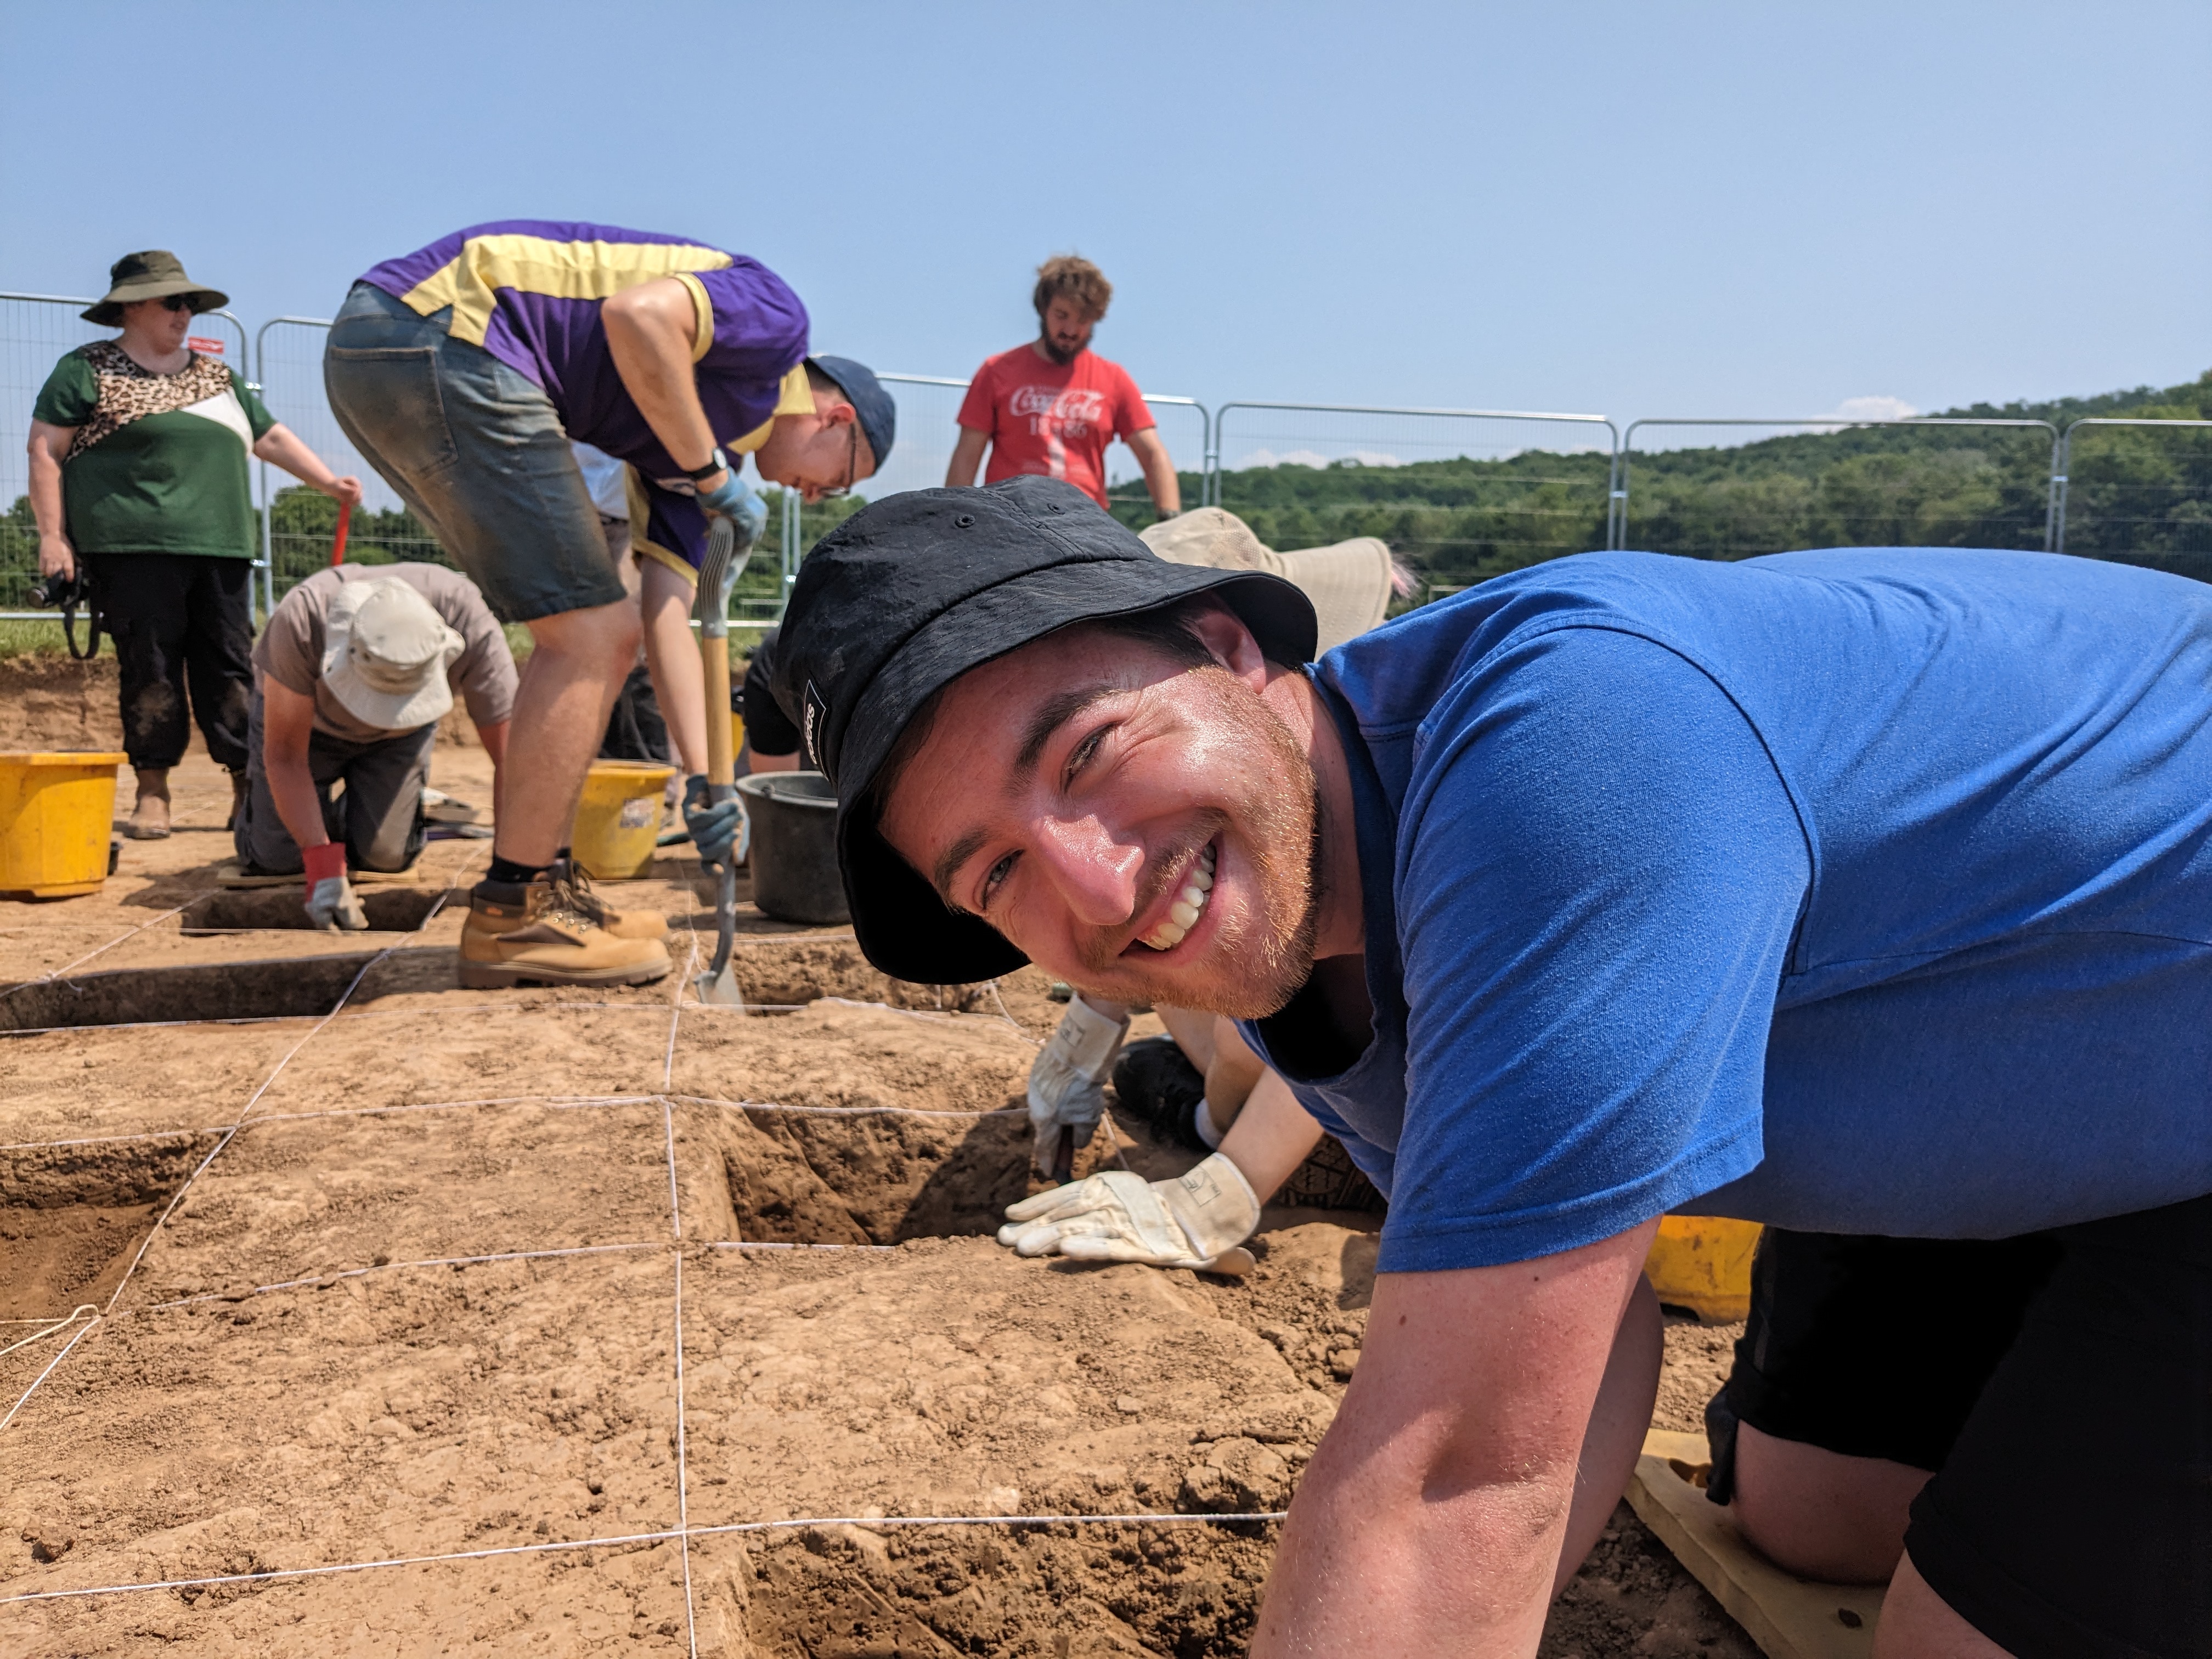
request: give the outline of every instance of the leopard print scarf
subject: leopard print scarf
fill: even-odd
[[[115,341],[94,343],[84,355],[98,377],[99,401],[91,416],[77,428],[65,460],[71,459],[131,422],[144,416],[181,410],[229,392],[232,384],[228,367],[217,359],[195,352],[187,368],[172,374],[156,374],[138,365]]]

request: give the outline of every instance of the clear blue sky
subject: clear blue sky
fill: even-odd
[[[580,218],[683,233],[757,255],[791,280],[813,312],[816,345],[895,369],[956,375],[1029,334],[1029,273],[1044,254],[1075,248],[1103,264],[1119,293],[1097,343],[1158,392],[1605,410],[1611,414],[1828,412],[1850,398],[1896,398],[1920,409],[2191,379],[2212,364],[2212,9],[2191,3],[1696,3],[1245,5],[562,4],[559,0],[195,6],[11,4],[0,25],[9,93],[0,106],[0,287],[94,293],[117,252],[166,245],[252,322],[283,311],[328,314],[361,269],[465,223],[510,216]]]

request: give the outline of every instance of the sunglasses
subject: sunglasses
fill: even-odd
[[[195,310],[194,301],[195,296],[190,294],[166,295],[161,301],[163,308],[169,313],[191,312]]]

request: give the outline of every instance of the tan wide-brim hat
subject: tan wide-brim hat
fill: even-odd
[[[176,255],[167,250],[149,250],[125,255],[111,267],[111,290],[82,314],[82,319],[100,327],[121,326],[124,305],[181,294],[192,296],[195,313],[220,310],[230,302],[228,295],[195,283],[187,276]]]
[[[347,581],[330,600],[325,617],[325,647],[321,664],[321,681],[348,711],[368,726],[392,732],[414,731],[441,718],[453,704],[447,671],[466,643],[417,590],[399,579]]]
[[[1386,542],[1367,536],[1320,547],[1280,551],[1267,547],[1241,519],[1220,507],[1198,507],[1146,528],[1139,536],[1160,557],[1182,564],[1263,571],[1287,579],[1304,592],[1315,608],[1320,627],[1316,655],[1358,636],[1384,621],[1393,590],[1393,562]]]

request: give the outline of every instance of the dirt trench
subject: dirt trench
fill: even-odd
[[[245,1582],[0,1607],[0,1652],[34,1655],[389,1653],[473,1643],[543,1654],[690,1651],[776,1659],[902,1655],[1231,1656],[1244,1650],[1278,1529],[1201,1518],[1284,1507],[1358,1364],[1373,1280],[1377,1216],[1271,1207],[1246,1280],[1016,1259],[990,1239],[1006,1203],[1031,1189],[1021,1080],[1056,1011],[1035,975],[987,988],[894,986],[830,939],[754,945],[738,959],[752,1002],[804,1004],[788,1014],[671,1009],[663,998],[463,997],[418,963],[331,1020],[57,1030],[0,1040],[0,1076],[44,1144],[0,1152],[0,1318],[33,1319],[103,1298],[145,1243],[116,1317],[74,1350],[7,1431],[10,1479],[0,1486],[0,1593],[236,1574]],[[1749,1657],[1749,1644],[1626,1510],[1552,1615],[1547,1655]],[[1708,1393],[1718,1334],[1678,1334],[1677,1415]],[[1158,1175],[1188,1158],[1117,1129],[1084,1155]],[[298,1579],[270,1575],[296,1568],[506,1548],[527,1553]],[[902,1517],[1143,1515],[1156,1522],[907,1527]],[[150,1237],[149,1224],[250,1097],[257,1110]],[[0,1408],[27,1388],[58,1342],[0,1358]],[[676,1353],[684,1350],[684,1496],[678,1496]],[[697,1531],[686,1554],[662,1535],[683,1512]]]

